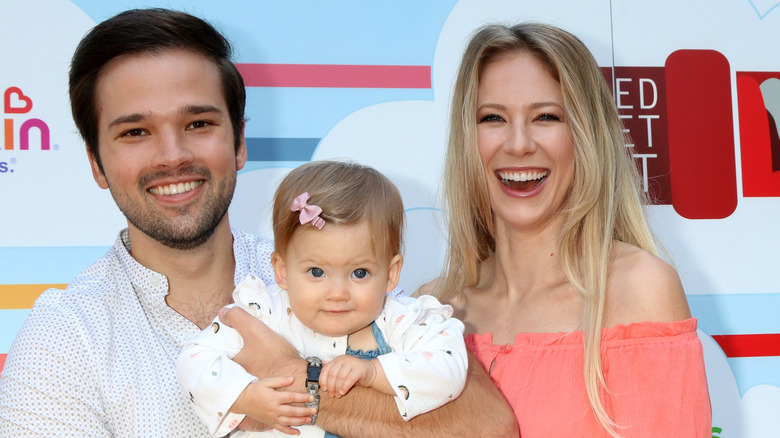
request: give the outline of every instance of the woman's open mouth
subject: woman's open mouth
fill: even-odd
[[[545,179],[549,173],[547,170],[539,170],[535,171],[496,171],[495,173],[504,185],[512,190],[524,192],[526,191],[530,191],[538,187]]]

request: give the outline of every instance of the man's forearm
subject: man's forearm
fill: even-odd
[[[431,412],[418,416],[407,422],[402,419],[392,397],[370,389],[355,387],[343,398],[329,398],[326,393],[321,395],[319,416],[317,422],[323,429],[344,437],[382,437],[390,435],[432,437],[473,436],[506,437],[519,436],[514,414],[503,397],[478,362],[469,354],[469,371],[464,390],[458,398]],[[303,392],[306,375],[306,363],[286,341],[258,320],[239,308],[233,308],[228,311],[220,311],[220,319],[238,330],[245,342],[244,347],[233,359],[257,377],[290,376],[296,377],[291,390]]]
[[[321,398],[319,415],[317,423],[322,428],[345,438],[356,437],[413,436],[429,437],[476,436],[504,437],[519,436],[514,414],[503,397],[477,361],[469,354],[469,373],[464,390],[458,398],[437,409],[408,421],[402,419],[393,398],[370,389],[355,387],[344,397],[332,398],[325,395]]]

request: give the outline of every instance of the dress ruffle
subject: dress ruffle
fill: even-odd
[[[607,344],[614,343],[629,344],[633,341],[644,343],[652,342],[653,339],[657,339],[661,342],[668,342],[670,338],[681,337],[685,339],[696,335],[697,325],[697,318],[690,318],[685,320],[672,322],[656,322],[650,321],[638,322],[625,325],[616,325],[602,330],[602,343]],[[583,345],[583,331],[548,333],[520,333],[515,336],[514,346],[564,346],[568,345],[577,346]],[[477,348],[482,349],[493,347],[499,349],[510,347],[513,344],[499,345],[494,345],[492,341],[492,332],[480,334],[467,334],[466,339],[466,344],[469,349]]]

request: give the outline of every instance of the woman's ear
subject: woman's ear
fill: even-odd
[[[274,272],[275,280],[278,286],[282,289],[287,289],[286,268],[283,257],[277,252],[274,252],[271,257],[271,261]]]
[[[403,258],[400,254],[396,254],[390,261],[388,269],[387,288],[386,292],[388,293],[395,289],[398,284],[400,276],[401,269],[403,264]]]

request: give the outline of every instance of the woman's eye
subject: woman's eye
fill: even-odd
[[[324,272],[321,268],[315,268],[310,268],[308,271],[312,276],[317,278],[324,277],[325,273]]]
[[[365,269],[355,269],[357,270],[353,271],[352,276],[353,278],[362,279],[368,276],[369,272]]]
[[[479,123],[488,122],[494,122],[503,121],[503,118],[495,114],[489,114],[484,116],[479,119]]]
[[[559,121],[562,119],[561,118],[554,114],[547,113],[540,115],[537,120],[544,121]]]

